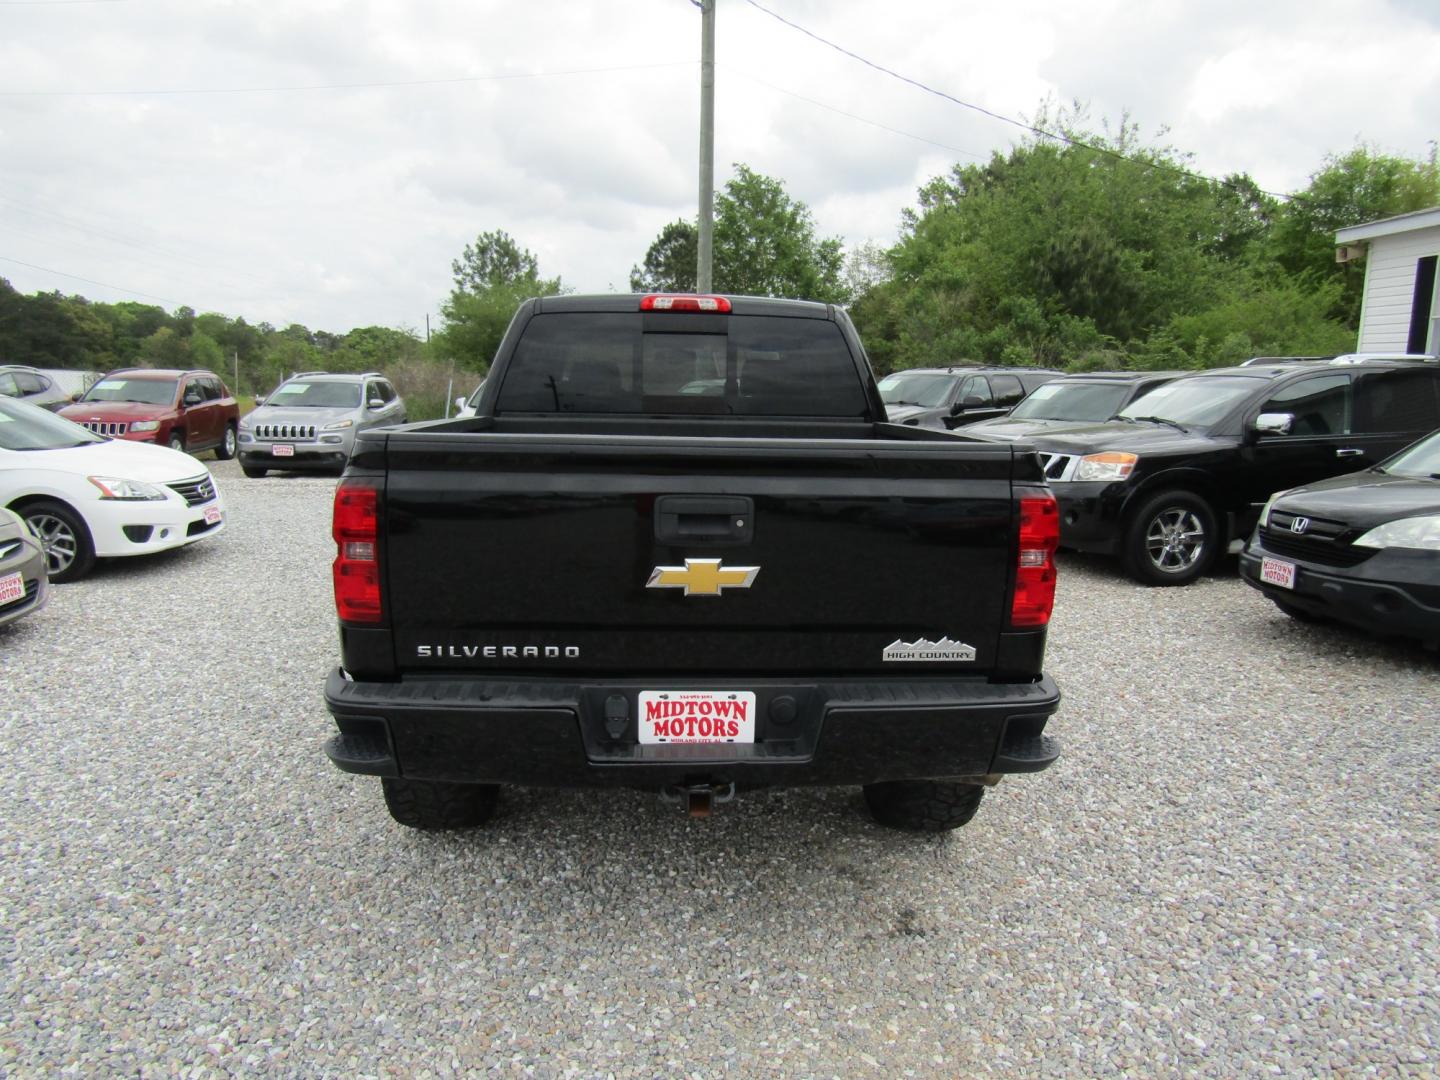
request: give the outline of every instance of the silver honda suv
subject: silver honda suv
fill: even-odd
[[[388,380],[378,373],[350,374],[303,372],[286,380],[267,398],[257,398],[257,408],[241,419],[239,426],[239,461],[247,477],[263,477],[270,469],[343,471],[352,451],[357,431],[406,422],[405,404]]]

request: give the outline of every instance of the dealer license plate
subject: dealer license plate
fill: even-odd
[[[276,457],[289,457],[294,456],[294,446],[286,444],[277,444],[272,447],[272,454]]]
[[[204,513],[204,519],[207,524],[213,525],[219,523],[222,518],[222,512],[218,506],[210,505],[205,508]]]
[[[26,593],[22,576],[18,573],[11,573],[0,578],[0,605],[8,604],[23,598]]]
[[[749,744],[754,742],[756,693],[748,691],[716,690],[688,690],[684,691],[641,691],[639,695],[639,740],[641,744]]]
[[[1295,582],[1296,564],[1267,556],[1262,558],[1261,575],[1262,581],[1283,588],[1293,590]]]

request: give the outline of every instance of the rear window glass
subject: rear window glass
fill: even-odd
[[[497,404],[497,412],[766,415],[863,417],[867,403],[857,370],[838,325],[825,320],[733,315],[722,320],[726,333],[656,332],[657,317],[646,322],[639,313],[554,313],[535,316],[528,324],[506,372]]]

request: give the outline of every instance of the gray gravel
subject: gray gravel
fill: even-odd
[[[6,757],[0,900],[0,1069],[10,1075],[346,1075],[733,1076],[1176,1075],[1436,1075],[1440,1067],[1440,665],[1431,653],[1289,621],[1227,571],[1182,592],[1136,588],[1105,561],[1066,558],[1049,657],[1067,697],[1054,727],[1067,752],[1049,773],[1003,782],[970,826],[945,840],[889,833],[866,821],[856,790],[772,792],[748,797],[697,823],[646,795],[511,791],[490,831],[427,837],[390,824],[375,782],[334,772],[319,750],[331,727],[320,686],[336,655],[329,587],[329,480],[278,476],[252,482],[224,462],[214,466],[232,513],[225,535],[169,556],[107,564],[89,581],[57,588],[48,610],[0,632],[0,732]]]

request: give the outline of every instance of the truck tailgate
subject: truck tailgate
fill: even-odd
[[[385,592],[399,671],[630,674],[845,673],[984,674],[993,669],[1007,620],[1015,541],[1011,448],[947,438],[937,442],[590,435],[396,432],[386,439]]]

